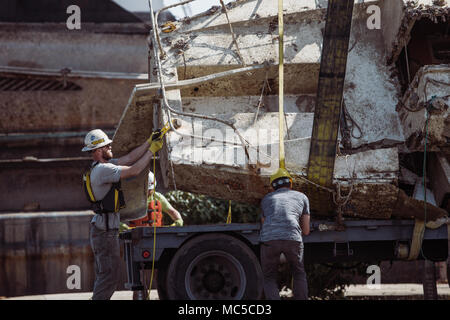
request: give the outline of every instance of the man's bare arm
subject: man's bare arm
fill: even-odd
[[[303,235],[309,235],[310,231],[310,215],[308,214],[303,214],[300,219],[300,225],[302,232]]]
[[[181,215],[176,209],[172,208],[167,211],[167,212],[174,222],[175,221],[181,219],[182,219]]]
[[[148,150],[149,146],[148,140],[144,142],[144,143],[127,154],[119,158],[118,159],[118,165],[125,166],[131,166],[143,156],[146,150]]]
[[[148,165],[153,155],[148,149],[139,160],[138,160],[131,166],[122,165],[121,168],[121,174],[120,178],[122,179],[132,177],[134,177],[140,174],[144,168]]]

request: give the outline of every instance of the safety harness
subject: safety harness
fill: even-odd
[[[93,211],[97,214],[104,215],[106,227],[107,232],[109,229],[109,214],[118,212],[121,209],[125,208],[125,203],[123,193],[121,189],[121,181],[113,183],[110,189],[103,199],[99,200],[95,199],[91,184],[91,172],[99,162],[95,162],[88,171],[83,174],[83,186],[86,196],[88,200],[92,205]]]
[[[162,213],[162,205],[160,201],[156,200],[152,200],[148,202],[147,215],[146,215],[142,218],[131,221],[128,222],[129,226],[132,227],[141,227],[146,226],[150,227],[154,226],[157,227],[161,227],[162,225],[163,214]]]

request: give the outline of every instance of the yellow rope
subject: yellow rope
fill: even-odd
[[[284,43],[283,36],[284,32],[283,27],[283,0],[278,0],[278,19],[279,41],[279,167],[285,169],[285,162],[284,139],[284,128],[283,124],[284,116],[284,100],[283,102],[284,94]]]
[[[152,269],[151,274],[150,285],[148,291],[148,300],[150,300],[150,296],[154,274],[155,256],[156,250],[156,224],[154,220],[153,222],[153,232],[154,232],[152,260]],[[153,165],[154,183],[154,187],[151,191],[152,197],[155,191],[156,171],[155,173],[156,164],[155,166],[156,160],[155,154],[153,157]]]

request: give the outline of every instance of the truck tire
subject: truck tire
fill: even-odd
[[[175,254],[169,266],[167,274],[167,293],[169,299],[186,300],[227,300],[260,299],[263,291],[263,282],[261,266],[254,252],[243,242],[231,236],[223,234],[205,234],[188,241]]]

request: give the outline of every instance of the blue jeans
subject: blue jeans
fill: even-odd
[[[95,279],[92,300],[109,300],[116,289],[119,280],[120,262],[120,250],[118,234],[118,229],[113,229],[108,231],[100,230],[92,224],[90,231],[90,242],[94,254],[95,264]]]
[[[308,300],[308,290],[307,281],[303,258],[304,248],[303,242],[288,240],[271,240],[273,241],[262,242],[260,248],[261,258],[261,262],[264,280],[264,291],[266,299],[271,300],[280,300],[279,289],[278,290],[277,279],[278,267],[281,253],[284,253],[293,273],[293,292],[295,300]]]

